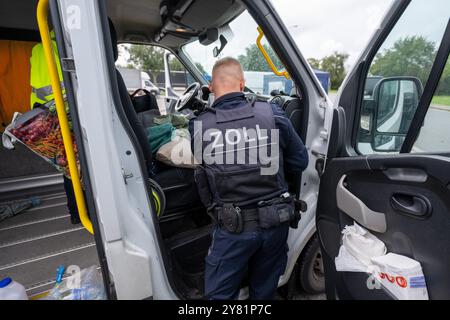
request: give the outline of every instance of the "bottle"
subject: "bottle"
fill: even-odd
[[[28,299],[25,288],[20,284],[14,281],[10,278],[6,278],[2,280],[0,280],[0,300],[28,300]]]

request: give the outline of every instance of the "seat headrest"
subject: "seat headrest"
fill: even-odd
[[[116,30],[112,21],[109,17],[108,19],[110,32],[111,42],[113,50],[114,61],[117,61],[118,57],[118,50],[117,35]]]

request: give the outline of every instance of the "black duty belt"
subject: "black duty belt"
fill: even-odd
[[[260,228],[258,220],[258,208],[241,209],[237,207],[232,207],[229,209],[233,208],[235,212],[240,218],[240,219],[233,220],[233,218],[225,212],[226,208],[222,207],[215,207],[213,217],[220,227],[228,231],[233,232],[229,229],[236,229],[238,232],[235,233],[245,232],[249,232],[259,230]]]
[[[259,201],[256,208],[242,208],[230,203],[224,203],[222,206],[209,208],[208,212],[216,223],[223,229],[231,233],[240,233],[246,231],[255,231],[261,229],[267,229],[280,226],[287,223],[293,228],[297,228],[300,218],[300,211],[306,210],[306,205],[301,201],[297,200],[287,192],[277,197],[264,201]]]

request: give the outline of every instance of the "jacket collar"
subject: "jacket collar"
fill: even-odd
[[[226,104],[228,108],[229,106],[229,102],[235,102],[237,103],[232,103],[231,107],[238,106],[241,104],[241,99],[245,100],[245,96],[244,93],[240,92],[233,92],[224,95],[215,100],[212,106],[212,108],[220,108],[225,107]]]

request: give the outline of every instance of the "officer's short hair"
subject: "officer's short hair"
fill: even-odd
[[[242,66],[240,62],[236,59],[232,57],[225,57],[223,58],[218,60],[214,65],[212,71],[212,75],[218,69],[224,66],[233,66],[238,67],[243,77],[244,75],[244,74]]]

